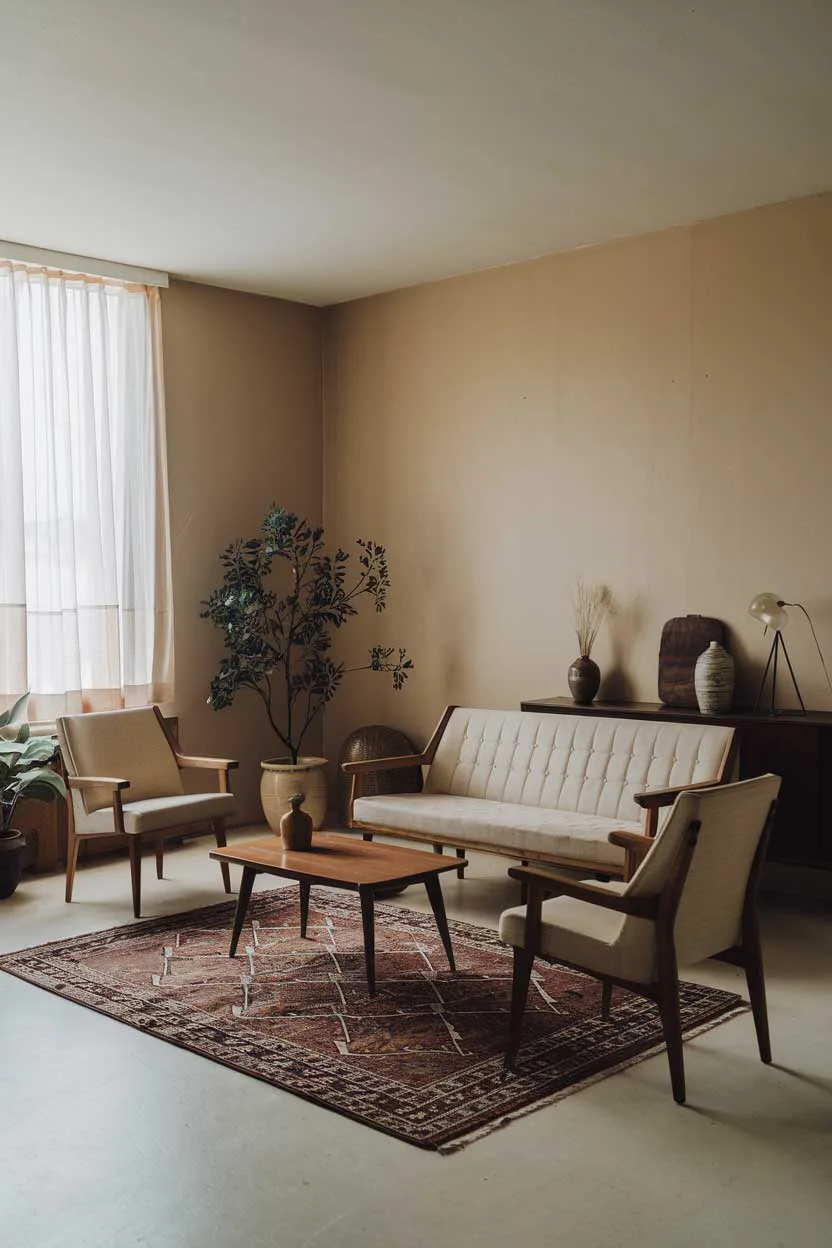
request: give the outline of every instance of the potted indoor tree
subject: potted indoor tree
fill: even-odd
[[[285,754],[262,762],[261,795],[265,816],[275,833],[292,795],[303,790],[314,827],[321,827],[326,813],[325,759],[302,756],[302,748],[307,732],[326,703],[334,697],[346,673],[361,670],[390,673],[394,689],[401,689],[413,665],[405,650],[377,645],[369,649],[367,661],[351,668],[331,656],[333,633],[358,612],[358,601],[367,598],[378,612],[385,610],[389,580],[385,549],[373,541],[357,539],[357,569],[351,575],[350,554],[339,547],[332,556],[324,551],[324,530],[279,507],[270,507],[257,537],[228,545],[222,555],[223,583],[203,604],[202,614],[222,632],[226,652],[212,682],[208,702],[216,711],[230,706],[243,688],[253,691],[261,700],[271,727]]]
[[[10,710],[0,715],[0,900],[13,895],[21,877],[23,856],[26,842],[24,836],[12,826],[17,801],[22,797],[48,801],[67,795],[61,776],[49,766],[57,755],[57,745],[50,737],[32,736],[28,723],[16,723],[15,718],[29,697],[27,693],[18,700]]]

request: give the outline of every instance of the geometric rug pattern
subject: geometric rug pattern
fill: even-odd
[[[517,1073],[504,1078],[502,1066],[510,1000],[512,954],[491,931],[456,921],[450,923],[458,974],[450,973],[432,915],[418,914],[394,903],[376,904],[376,998],[367,996],[360,911],[356,895],[317,887],[312,888],[307,938],[300,938],[298,892],[292,887],[254,893],[235,959],[228,957],[234,902],[39,946],[0,958],[0,968],[47,990],[420,1147],[448,1152],[515,1117],[655,1053],[662,1043],[658,1010],[651,1002],[615,989],[610,1021],[600,1019],[600,984],[558,964],[536,961]],[[681,989],[682,1021],[688,1036],[744,1009],[737,995],[685,982]]]

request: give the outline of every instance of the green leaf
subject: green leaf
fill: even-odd
[[[57,747],[55,741],[48,737],[42,736],[30,736],[22,746],[22,757],[27,763],[36,762],[50,762],[56,757]]]
[[[14,722],[19,711],[23,709],[29,697],[28,691],[18,699],[9,710],[0,714],[0,727],[4,727],[9,724]]]
[[[23,772],[19,773],[8,789],[18,797],[25,796],[47,801],[66,796],[66,787],[63,780],[56,772],[49,768],[34,768]]]

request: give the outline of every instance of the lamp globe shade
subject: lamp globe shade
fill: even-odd
[[[755,596],[749,605],[748,612],[752,617],[762,622],[767,627],[777,630],[781,630],[787,621],[787,614],[783,607],[783,600],[779,595],[765,591]]]

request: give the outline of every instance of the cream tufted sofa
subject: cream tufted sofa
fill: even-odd
[[[655,835],[661,807],[670,806],[679,790],[722,782],[729,777],[735,730],[721,726],[612,719],[601,717],[448,707],[423,754],[343,764],[343,771],[352,778],[349,824],[370,838],[383,833],[463,849],[485,850],[530,862],[554,863],[616,875],[627,875],[627,833]],[[422,793],[361,796],[364,779],[373,772],[417,765],[428,768]]]

